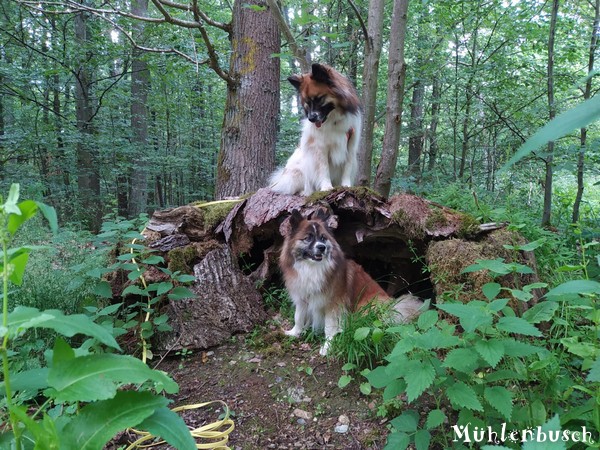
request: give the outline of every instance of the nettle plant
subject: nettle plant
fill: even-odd
[[[15,235],[25,222],[39,212],[45,216],[53,230],[57,228],[56,214],[53,209],[41,203],[29,200],[19,202],[19,185],[13,183],[6,201],[0,200],[0,239],[2,246],[2,262],[0,266],[2,281],[2,324],[0,328],[3,382],[0,388],[1,395],[0,422],[4,424],[0,436],[0,448],[29,449],[100,449],[117,433],[129,427],[135,427],[161,437],[178,449],[195,449],[195,443],[182,419],[167,407],[169,401],[161,393],[176,393],[179,386],[163,372],[151,369],[138,359],[116,353],[120,348],[109,328],[98,324],[84,314],[66,315],[58,310],[41,311],[36,308],[17,306],[9,313],[9,283],[19,287],[22,283],[29,254],[36,248],[28,246],[13,248],[9,247]],[[37,329],[48,329],[58,334],[53,349],[47,351],[47,366],[20,372],[11,370],[11,357],[27,333]],[[97,344],[74,348],[65,340],[76,335],[85,336]]]
[[[515,289],[504,288],[499,283],[491,282],[482,287],[483,300],[475,300],[466,304],[446,302],[421,314],[416,323],[387,328],[383,332],[397,334],[400,339],[386,358],[387,364],[361,372],[373,388],[383,389],[383,400],[393,405],[396,412],[402,406],[402,413],[390,421],[392,430],[385,449],[401,449],[413,444],[417,450],[430,448],[432,441],[445,448],[464,448],[468,445],[480,445],[488,442],[462,440],[454,438],[474,430],[499,429],[505,423],[510,429],[523,430],[540,426],[559,428],[567,422],[567,418],[559,423],[556,416],[548,422],[551,414],[565,412],[565,393],[577,389],[584,390],[592,397],[579,411],[597,417],[589,422],[597,424],[599,403],[591,404],[600,399],[597,382],[600,374],[600,362],[587,359],[581,369],[592,367],[588,380],[596,382],[596,390],[575,386],[571,377],[565,375],[564,365],[547,347],[538,323],[551,321],[561,306],[558,300],[567,293],[578,294],[595,289],[600,292],[598,283],[587,285],[566,283],[550,291],[546,298],[518,317],[502,294],[509,292],[513,298],[525,301],[530,300],[532,289],[543,286],[538,283]],[[531,273],[530,267],[498,260],[481,260],[464,270],[468,272],[486,269],[493,275]],[[418,408],[409,409],[419,399],[419,410],[427,404],[427,415],[421,421]],[[546,442],[544,449],[564,448],[564,443],[553,444]],[[598,323],[598,311],[594,305],[594,320]],[[361,391],[366,394],[371,391],[361,385]],[[439,311],[443,311],[448,318],[441,318]],[[401,405],[403,396],[408,405]],[[457,333],[457,321],[462,330]]]
[[[147,221],[147,216],[143,214],[135,219],[127,220],[118,217],[108,218],[103,222],[100,234],[96,237],[99,246],[109,249],[116,261],[106,267],[97,267],[91,268],[84,263],[70,268],[78,275],[71,286],[76,287],[88,280],[92,281],[94,294],[102,300],[112,302],[114,294],[112,286],[105,278],[109,273],[124,277],[120,283],[129,285],[120,293],[124,301],[103,307],[93,305],[84,307],[87,313],[101,324],[112,324],[114,337],[133,332],[140,338],[142,360],[152,359],[151,339],[156,332],[171,331],[167,315],[158,313],[160,304],[167,299],[176,300],[193,297],[195,294],[183,285],[194,281],[194,276],[171,270],[164,266],[165,262],[164,258],[143,244],[145,238],[139,231]],[[166,281],[147,283],[144,274],[152,268],[165,274]]]

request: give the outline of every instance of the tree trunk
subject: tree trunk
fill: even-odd
[[[556,109],[554,95],[554,47],[559,4],[559,0],[553,0],[552,6],[551,21],[549,35],[548,52],[547,75],[548,98],[549,120],[553,120],[556,114]],[[541,226],[551,226],[551,220],[552,196],[553,172],[553,162],[554,142],[549,142],[547,150],[548,155],[545,160],[545,171],[544,194],[543,212]]]
[[[583,127],[580,132],[580,149],[578,157],[577,170],[577,191],[572,214],[572,222],[575,223],[579,221],[580,215],[580,207],[584,189],[584,169],[585,153],[587,142],[587,128]],[[600,33],[600,0],[595,0],[595,4],[594,8],[595,14],[592,31],[590,46],[588,56],[588,80],[587,78],[584,94],[584,100],[589,99],[591,95],[592,81],[592,74],[594,70],[595,54],[598,44],[598,36]]]
[[[369,4],[368,23],[367,30],[368,34],[365,46],[365,54],[363,72],[362,98],[363,104],[363,121],[361,139],[358,156],[358,170],[357,185],[370,186],[371,181],[374,125],[375,120],[378,80],[378,70],[382,48],[383,22],[385,4],[384,0],[371,0]]]
[[[392,16],[392,24],[390,37],[388,70],[389,78],[387,93],[386,120],[385,130],[381,160],[378,166],[374,186],[375,190],[384,196],[388,196],[391,189],[392,180],[396,167],[402,119],[402,104],[403,100],[406,68],[404,57],[404,47],[407,23],[408,0],[394,0]]]
[[[441,103],[441,83],[439,77],[434,76],[432,89],[431,102],[431,120],[428,133],[429,145],[429,150],[428,171],[433,171],[435,167],[438,149],[437,138],[437,127],[439,120],[439,115]]]
[[[279,58],[271,55],[280,52],[280,36],[276,21],[268,10],[255,10],[246,6],[251,5],[266,7],[263,0],[253,0],[246,2],[235,0],[232,24],[232,50],[229,74],[233,80],[229,83],[226,103],[218,165],[216,195],[218,199],[246,194],[255,191],[266,184],[266,180],[274,168],[275,158],[275,148],[279,118],[280,68]]]
[[[421,159],[423,148],[424,133],[423,126],[423,120],[425,85],[421,80],[417,80],[414,87],[411,105],[411,117],[409,129],[409,136],[408,169],[408,174],[417,181],[421,176],[420,171]]]
[[[131,96],[130,115],[133,148],[135,156],[133,157],[128,208],[128,217],[134,217],[146,211],[148,194],[148,175],[147,162],[145,158],[148,141],[148,118],[147,99],[150,86],[150,72],[142,51],[134,47],[132,51],[131,76]],[[131,13],[142,17],[147,15],[148,5],[148,0],[133,0],[131,4]],[[144,27],[144,21],[133,21],[133,35],[137,42],[143,41]]]
[[[92,232],[97,232],[100,228],[102,213],[102,209],[100,197],[100,183],[99,164],[97,160],[97,151],[93,137],[96,131],[92,122],[94,117],[92,93],[92,67],[90,66],[91,54],[86,51],[81,56],[75,80],[76,118],[79,135],[76,147],[77,157],[77,178],[82,220]],[[90,46],[90,36],[87,22],[88,18],[86,12],[80,12],[75,15],[74,21],[75,31],[75,39],[77,46],[82,52]]]

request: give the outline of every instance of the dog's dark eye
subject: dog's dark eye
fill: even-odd
[[[313,236],[312,234],[308,234],[304,239],[304,241],[309,242],[313,240]]]

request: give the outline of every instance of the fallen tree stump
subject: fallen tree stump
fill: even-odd
[[[336,215],[338,224],[335,236],[346,255],[359,263],[392,297],[410,292],[420,297],[440,301],[445,293],[451,292],[457,300],[464,302],[483,298],[480,287],[493,279],[486,271],[462,273],[463,269],[481,259],[503,258],[507,262],[526,264],[535,269],[535,260],[531,252],[507,251],[502,245],[523,243],[523,237],[506,229],[506,224],[480,224],[470,216],[410,194],[399,194],[386,200],[365,187],[337,189],[304,197],[279,194],[265,188],[237,202],[190,205],[155,213],[147,226],[146,236],[150,247],[163,251],[170,270],[194,271],[196,278],[193,290],[198,294],[197,298],[169,303],[167,308],[174,331],[160,339],[159,348],[175,348],[202,349],[224,342],[234,333],[247,331],[266,318],[260,294],[261,287],[282,283],[277,268],[277,259],[287,228],[287,218],[295,208],[306,216],[320,207],[327,207]],[[504,287],[515,288],[537,281],[536,274],[503,276],[499,281]],[[534,291],[529,305],[536,303],[542,293]],[[525,311],[529,304],[520,301],[518,311]]]

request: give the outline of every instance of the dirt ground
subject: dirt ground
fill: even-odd
[[[376,395],[366,396],[360,393],[357,382],[341,390],[337,385],[343,363],[318,355],[319,344],[285,337],[277,325],[258,328],[250,334],[236,336],[230,343],[204,352],[176,356],[162,361],[158,368],[169,373],[180,385],[180,392],[174,399],[174,406],[220,400],[226,402],[232,413],[236,428],[230,433],[229,448],[239,450],[276,449],[336,449],[351,450],[384,448],[388,431],[385,418],[377,417]],[[198,410],[186,411],[183,416],[188,425],[196,427],[215,420],[223,411],[220,406],[211,406]]]

